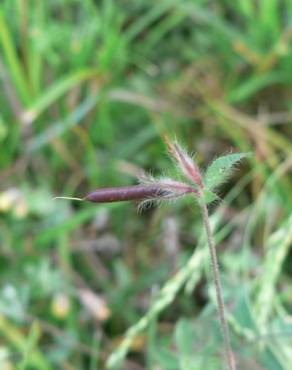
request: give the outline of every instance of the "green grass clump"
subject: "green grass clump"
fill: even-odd
[[[222,362],[223,348],[216,315],[216,297],[213,289],[199,213],[184,200],[169,207],[153,208],[137,216],[135,205],[120,203],[99,206],[77,202],[53,201],[54,196],[65,195],[80,197],[99,187],[135,184],[142,169],[153,171],[153,176],[169,168],[162,139],[166,133],[197,151],[196,162],[205,169],[215,155],[253,151],[253,156],[239,167],[220,191],[215,191],[219,180],[207,171],[204,179],[223,201],[210,203],[211,225],[215,235],[233,349],[240,369],[289,370],[291,362],[291,224],[291,135],[292,109],[290,96],[292,51],[290,21],[292,14],[292,1],[263,0],[256,3],[250,0],[216,2],[171,0],[153,1],[72,0],[52,1],[20,1],[2,0],[0,6],[0,213],[0,368],[39,369],[102,369],[130,327],[142,324],[128,349],[125,368],[156,369],[219,369]],[[157,310],[157,301],[162,294],[164,305]],[[179,279],[170,295],[163,294]],[[215,170],[220,163],[215,161],[212,166]],[[212,194],[204,194],[212,201]]]

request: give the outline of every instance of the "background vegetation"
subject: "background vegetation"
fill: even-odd
[[[135,204],[121,203],[100,206],[82,203],[52,200],[55,195],[81,196],[99,186],[133,184],[143,169],[157,174],[173,172],[162,140],[163,134],[174,135],[196,154],[197,161],[203,168],[214,156],[231,151],[252,151],[255,155],[243,164],[220,194],[225,201],[210,208],[215,230],[233,345],[240,369],[290,370],[292,361],[292,275],[290,246],[292,235],[291,196],[291,173],[292,72],[292,2],[288,0],[235,1],[177,0],[96,1],[92,0],[2,0],[0,4],[0,179],[0,244],[0,369],[103,369],[110,354],[117,348],[126,330],[148,312],[145,328],[133,339],[123,369],[221,369],[222,342],[216,318],[216,305],[199,212],[190,199],[137,213]],[[192,274],[186,263],[194,251]],[[157,298],[166,306],[158,316]],[[159,295],[159,290],[166,284],[166,295]],[[184,275],[186,280],[168,280]]]

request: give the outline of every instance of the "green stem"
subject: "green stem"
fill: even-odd
[[[199,201],[202,214],[203,221],[207,236],[207,241],[209,249],[211,260],[211,265],[215,287],[217,301],[218,307],[219,319],[223,337],[224,342],[224,346],[227,364],[229,370],[236,370],[236,365],[231,346],[230,339],[226,317],[226,312],[222,292],[222,288],[218,263],[215,243],[212,234],[207,205],[205,203],[203,199],[203,195],[200,191],[199,196]]]

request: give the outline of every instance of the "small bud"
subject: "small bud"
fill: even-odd
[[[167,139],[166,138],[166,142],[169,151],[172,156],[177,163],[179,168],[186,177],[190,180],[196,184],[201,188],[203,187],[202,178],[198,167],[193,160],[180,145],[176,142],[171,142]]]

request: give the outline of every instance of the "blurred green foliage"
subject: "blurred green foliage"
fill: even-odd
[[[0,179],[0,369],[101,369],[127,329],[146,314],[124,365],[125,369],[221,369],[222,343],[216,319],[216,307],[202,230],[197,208],[190,198],[137,215],[134,204],[121,203],[100,206],[53,200],[56,195],[81,196],[99,186],[132,184],[143,169],[158,174],[172,172],[162,138],[165,133],[176,137],[197,153],[196,159],[203,167],[215,157],[233,150],[254,153],[248,164],[242,165],[220,195],[224,202],[211,207],[212,221],[216,234],[232,338],[239,369],[290,370],[292,361],[291,240],[291,173],[292,159],[291,128],[292,2],[288,0],[225,0],[220,2],[201,0],[121,1],[105,0],[2,0],[0,4]],[[173,297],[158,292],[160,286],[173,287],[173,281],[175,285]],[[161,297],[166,299],[163,309],[155,310]]]

